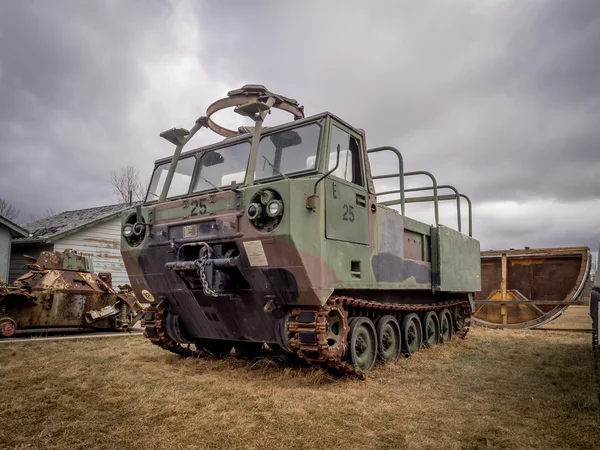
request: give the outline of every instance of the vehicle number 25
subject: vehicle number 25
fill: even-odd
[[[354,222],[354,206],[346,204],[344,204],[343,207],[344,212],[343,216],[343,220],[345,221]]]

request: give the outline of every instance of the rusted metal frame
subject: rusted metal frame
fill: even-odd
[[[559,257],[565,257],[580,256],[584,257],[584,253],[589,251],[589,247],[560,247],[558,248],[530,248],[506,250],[488,250],[482,252],[482,258],[499,258],[502,253],[506,253],[508,257],[512,258],[521,257],[550,257],[554,258]]]
[[[506,253],[503,253],[501,257],[501,300],[504,301],[506,300],[507,286],[507,258]],[[503,325],[507,325],[508,321],[506,304],[501,304],[501,313]]]
[[[439,224],[439,205],[438,186],[436,178],[429,172],[425,171],[413,171],[411,172],[405,172],[403,176],[412,176],[421,175],[428,176],[432,181],[432,186],[423,189],[419,188],[413,188],[406,190],[402,190],[405,192],[429,189],[433,189],[433,197],[417,197],[401,200],[405,203],[411,203],[424,202],[433,200],[434,206],[435,223],[437,227]],[[380,203],[386,206],[390,206],[398,204],[398,200],[391,200]]]
[[[266,102],[269,98],[273,98],[271,107],[282,110],[291,114],[294,116],[294,120],[298,120],[304,117],[303,107],[299,106],[296,101],[268,91],[263,87],[243,88],[239,90],[229,92],[227,97],[216,101],[207,108],[206,115],[207,125],[209,129],[222,136],[229,137],[237,135],[236,131],[228,129],[217,124],[212,120],[211,116],[215,113],[221,110],[232,107],[241,106],[250,103]]]
[[[529,305],[533,306],[537,305],[542,306],[549,306],[553,305],[558,306],[567,306],[579,303],[578,302],[568,301],[555,301],[547,300],[549,301],[539,300],[526,301],[524,300],[508,300],[504,301],[500,300],[485,300],[477,301],[473,302],[478,306],[483,305],[494,305],[496,306],[504,304],[509,305]]]
[[[400,197],[401,213],[404,217],[405,213],[405,202],[404,179],[404,168],[403,159],[402,155],[399,150],[393,147],[389,146],[382,146],[366,150],[368,154],[369,153],[376,153],[384,151],[390,151],[396,155],[398,159],[398,173],[374,176],[371,176],[372,180],[394,178],[398,177],[400,190],[399,188]]]
[[[584,253],[581,266],[580,272],[577,280],[576,281],[576,287],[575,292],[572,291],[571,299],[576,299],[580,295],[584,288],[585,284],[588,279],[590,275],[591,269],[591,253],[588,248]]]

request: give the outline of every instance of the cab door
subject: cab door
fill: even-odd
[[[336,240],[368,245],[369,241],[368,212],[367,204],[368,196],[366,188],[362,159],[361,139],[333,122],[330,129],[329,144],[329,157],[328,170],[333,169],[336,164],[338,144],[340,148],[340,154],[338,167],[325,181],[325,212],[326,238]]]

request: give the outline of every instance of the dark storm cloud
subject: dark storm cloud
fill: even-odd
[[[404,149],[410,167],[426,167],[453,174],[453,182],[477,193],[478,199],[525,199],[537,196],[568,200],[600,196],[600,178],[590,176],[600,170],[600,138],[595,125],[600,118],[600,59],[593,57],[600,44],[600,3],[592,0],[568,2],[481,2],[394,3],[344,6],[335,2],[273,3],[269,5],[230,1],[228,10],[209,8],[202,11],[210,19],[205,25],[226,23],[230,32],[225,39],[215,30],[210,35],[219,76],[263,82],[305,102],[308,110],[331,109],[366,130],[371,145],[394,144]]]
[[[0,195],[16,203],[23,212],[36,215],[50,208],[61,210],[112,203],[112,195],[107,187],[108,171],[130,160],[127,154],[136,146],[129,113],[143,95],[146,77],[139,62],[151,51],[161,50],[149,37],[149,31],[161,27],[170,10],[159,2],[142,1],[116,2],[81,2],[77,1],[43,2],[3,2],[0,6],[0,149],[2,156],[0,175]]]
[[[112,198],[107,182],[109,170],[133,162],[146,177],[153,160],[173,150],[157,139],[157,134],[170,126],[187,126],[210,102],[243,83],[262,83],[274,91],[297,98],[309,114],[329,110],[366,131],[369,146],[391,144],[403,150],[407,170],[425,169],[436,173],[440,182],[453,184],[471,196],[476,204],[475,231],[486,247],[585,244],[595,247],[600,231],[600,59],[595,56],[600,45],[600,3],[594,0],[395,2],[186,2],[185,1],[3,2],[0,9],[0,195],[15,200],[23,210],[35,212],[50,207],[59,210],[109,203]],[[383,157],[373,163],[374,172],[386,171],[393,160]]]
[[[226,23],[231,32],[224,38],[216,32],[210,33],[214,74],[220,77],[263,83],[270,88],[298,98],[312,113],[326,108],[365,130],[370,146],[389,144],[402,148],[407,170],[426,169],[435,173],[440,181],[453,184],[471,196],[477,205],[487,202],[517,202],[504,207],[476,210],[476,233],[488,246],[551,245],[585,244],[596,247],[600,232],[600,59],[594,56],[600,46],[600,3],[594,0],[565,2],[557,1],[352,3],[318,2],[253,4],[229,1],[229,9],[201,8],[201,15],[209,19],[204,26]],[[384,157],[374,162],[373,171],[388,171],[394,161]],[[537,203],[546,205],[543,211],[531,207]],[[515,214],[507,220],[507,211]]]

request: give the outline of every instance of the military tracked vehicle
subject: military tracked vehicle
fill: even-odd
[[[146,337],[161,347],[184,356],[207,353],[222,355],[232,350],[252,353],[263,346],[294,353],[305,360],[339,371],[365,374],[378,361],[396,361],[403,351],[407,355],[452,338],[453,334],[466,335],[473,308],[473,293],[480,290],[480,243],[471,237],[470,199],[450,185],[440,185],[428,171],[405,172],[401,153],[391,146],[367,150],[365,133],[327,111],[307,118],[297,101],[268,91],[262,85],[247,85],[209,106],[206,115],[199,118],[191,129],[171,129],[160,135],[176,146],[173,156],[157,160],[144,204],[122,215],[122,254],[135,293],[151,303],[142,321]],[[227,107],[252,120],[255,126],[231,130],[216,124],[211,115]],[[432,202],[435,214],[433,226],[405,216],[405,204],[412,202]],[[388,151],[398,160],[392,173],[372,176],[368,155]],[[226,138],[218,143],[181,153],[187,142],[204,126]],[[439,223],[438,203],[443,200],[457,201],[458,231]],[[263,121],[273,108],[291,113],[294,121],[264,128]],[[373,182],[378,179],[397,180],[400,188],[377,193]],[[405,189],[404,179],[413,176],[428,177],[431,183],[419,188]],[[461,198],[469,205],[469,234],[461,233]],[[406,192],[426,191],[427,195],[408,198]]]
[[[21,332],[77,331],[106,329],[123,331],[130,328],[141,319],[143,307],[128,286],[122,286],[117,290],[113,289],[111,273],[94,273],[91,259],[81,254],[67,250],[63,252],[43,251],[37,259],[30,257],[31,261],[27,266],[29,271],[10,284],[0,285],[0,337],[9,337]]]

